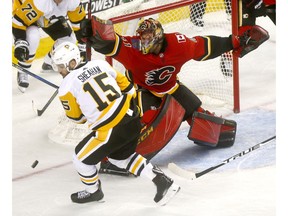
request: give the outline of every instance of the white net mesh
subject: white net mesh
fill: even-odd
[[[231,33],[231,0],[208,0],[205,2],[198,3],[155,14],[145,17],[141,17],[141,19],[152,17],[160,21],[166,33],[171,32],[179,32],[190,37],[198,35],[210,35],[223,36],[228,37]],[[232,53],[226,53],[212,60],[199,62],[192,60],[186,63],[183,67],[179,76],[180,80],[196,94],[203,101],[203,107],[218,107],[233,110],[233,88]],[[89,132],[87,125],[78,125],[71,122],[64,115],[59,118],[59,124],[49,132],[49,138],[56,143],[69,144],[75,145]],[[135,0],[107,10],[94,14],[102,19],[109,19],[114,17],[152,8],[179,1],[165,0],[152,0],[148,1],[140,0]],[[115,24],[114,27],[116,32],[122,35],[134,35],[139,22],[139,18],[121,23]],[[125,71],[124,67],[118,62],[113,59],[113,66],[121,72]],[[106,58],[103,55],[92,50],[92,59]]]
[[[58,118],[58,121],[56,125],[50,130],[48,134],[48,138],[52,141],[59,144],[70,145],[75,146],[87,135],[91,132],[88,128],[88,126],[85,122],[85,124],[78,124],[74,123],[69,119],[68,119],[64,113]]]

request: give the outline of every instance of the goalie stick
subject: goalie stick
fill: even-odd
[[[37,115],[40,116],[43,114],[50,104],[54,99],[57,95],[58,94],[58,90],[59,86],[56,85],[41,77],[20,66],[16,64],[12,63],[12,66],[21,71],[26,73],[31,76],[47,84],[52,87],[57,89],[49,99],[47,103],[46,103],[42,109],[37,109]],[[32,103],[34,104],[33,100]]]
[[[194,173],[190,171],[185,170],[181,168],[174,163],[169,163],[168,165],[168,169],[172,171],[174,173],[184,178],[186,178],[192,180],[193,180],[202,176],[224,165],[234,160],[255,150],[266,144],[276,138],[276,136],[273,136],[255,145],[254,146],[247,149],[223,161],[219,164],[211,167],[200,172],[196,173]]]

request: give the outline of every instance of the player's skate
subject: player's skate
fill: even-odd
[[[100,166],[99,173],[103,173],[117,175],[125,176],[129,176],[130,174],[128,170],[120,168],[116,166],[109,162],[109,160],[102,160],[100,164]]]
[[[25,92],[29,85],[28,76],[29,75],[23,72],[18,71],[17,76],[18,89],[23,93]]]
[[[176,194],[180,190],[180,186],[176,185],[173,180],[166,176],[160,168],[156,166],[154,166],[152,170],[156,175],[156,177],[152,180],[156,186],[157,188],[157,192],[154,198],[154,200],[157,204],[162,205],[166,205]]]
[[[44,73],[49,72],[55,72],[53,69],[52,65],[49,64],[44,62],[42,65],[42,71],[40,71]]]
[[[87,192],[86,190],[81,191],[71,194],[71,198],[72,202],[79,203],[85,203],[97,201],[101,201],[103,199],[104,195],[104,194],[101,187],[101,181],[99,180],[98,190],[96,192],[92,193]]]

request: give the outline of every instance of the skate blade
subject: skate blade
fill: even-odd
[[[45,70],[41,69],[40,72],[43,73],[57,73],[57,71],[52,70],[54,69],[49,69]]]
[[[105,201],[103,197],[101,200],[88,202],[86,203],[76,203],[72,201],[70,200],[72,199],[68,199],[66,195],[64,197],[64,195],[62,196],[58,196],[55,198],[54,199],[54,203],[58,206],[67,206],[71,205],[71,201],[74,204],[88,204],[93,203],[91,204],[95,203],[93,204],[98,203],[105,203]]]
[[[18,90],[22,93],[26,93],[25,92],[27,88],[25,87],[18,86]]]
[[[180,186],[179,186],[174,183],[173,183],[169,189],[168,190],[166,194],[157,204],[161,206],[165,206],[180,190],[181,189]]]

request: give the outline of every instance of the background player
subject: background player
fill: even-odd
[[[240,17],[239,15],[240,21],[239,19],[240,26],[248,26],[255,25],[257,17],[268,16],[275,25],[276,25],[276,0],[239,0],[239,9]]]
[[[124,168],[135,175],[148,178],[153,181],[157,188],[157,192],[153,201],[162,205],[166,204],[181,188],[174,183],[172,179],[168,178],[158,167],[154,166],[143,157],[135,151],[141,127],[139,115],[139,110],[134,100],[136,93],[135,89],[125,76],[111,67],[106,61],[100,60],[94,60],[81,64],[80,52],[75,44],[67,42],[58,46],[54,51],[52,55],[53,62],[59,72],[64,78],[59,88],[59,97],[68,118],[78,123],[84,123],[87,119],[90,129],[93,131],[83,139],[75,148],[75,152],[73,155],[73,162],[82,182],[86,186],[85,190],[74,193],[71,196],[72,201],[78,203],[83,203],[101,200],[104,196],[102,191],[97,169],[96,164],[101,161],[104,157],[108,156],[111,162],[119,167]]]
[[[84,58],[86,55],[86,45],[81,41],[80,26],[80,21],[84,19],[86,15],[80,0],[44,0],[46,1],[38,0],[21,0],[17,1],[14,1],[13,9],[12,30],[15,46],[14,51],[14,55],[18,61],[18,64],[25,69],[31,68],[40,39],[40,34],[39,27],[55,41],[52,49],[53,49],[64,41],[69,41],[75,43],[77,42],[76,37],[78,40],[78,45]],[[26,88],[29,86],[28,75],[18,70],[17,79],[20,92],[25,92]],[[45,56],[42,68],[43,71],[52,71],[51,60],[50,52]],[[67,16],[70,22],[69,24],[66,18]]]

